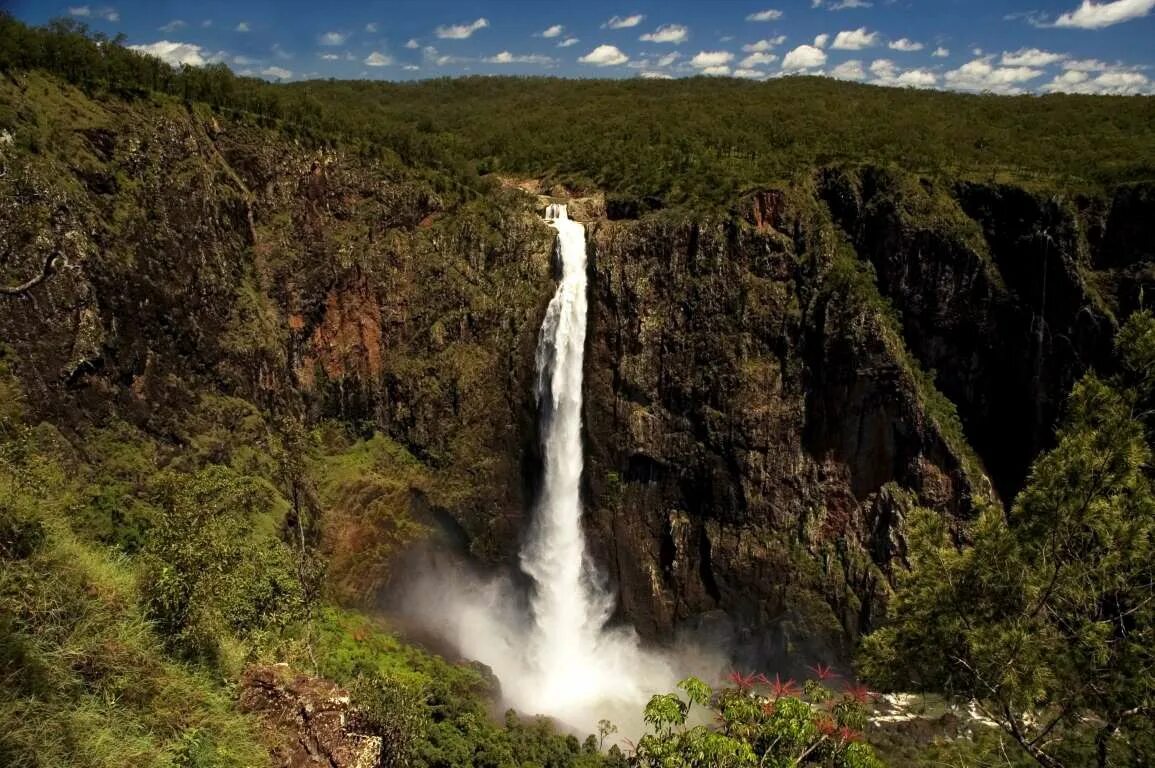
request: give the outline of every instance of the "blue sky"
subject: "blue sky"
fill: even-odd
[[[470,74],[544,74],[569,77],[681,77],[699,74],[764,79],[793,74],[823,74],[862,82],[973,91],[1030,92],[1155,93],[1155,0],[587,0],[564,3],[522,0],[379,0],[367,2],[282,0],[118,1],[73,4],[36,0],[9,0],[7,6],[17,17],[36,24],[58,16],[73,16],[101,32],[126,34],[128,43],[175,63],[225,62],[237,72],[273,79],[362,78],[398,80]]]

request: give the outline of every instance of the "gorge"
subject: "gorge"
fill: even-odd
[[[160,73],[146,56],[96,84],[47,42],[42,63],[5,69],[1,84],[0,202],[0,338],[0,753],[53,766],[116,747],[106,764],[217,766],[261,765],[269,733],[300,748],[299,723],[270,722],[268,712],[319,711],[388,745],[402,731],[414,765],[625,765],[626,758],[579,740],[611,719],[628,735],[650,697],[695,671],[708,683],[840,674],[851,691],[861,641],[882,627],[910,558],[915,522],[930,513],[962,553],[980,521],[1010,509],[1055,437],[1073,387],[1089,372],[1110,379],[1127,365],[1114,339],[1155,288],[1155,186],[1146,164],[1155,146],[1151,100],[1052,97],[1018,100],[876,88],[805,77],[762,83],[564,82],[490,78],[401,86],[337,82],[271,86],[207,67]],[[843,151],[838,143],[881,115],[927,129]],[[442,644],[408,635],[390,596],[401,590]],[[644,138],[614,126],[624,103],[658,128]],[[117,46],[58,29],[50,34],[99,58]],[[1111,142],[1079,143],[1105,111],[1118,131]],[[841,123],[829,104],[870,103]],[[442,557],[454,564],[449,577],[424,567]]]

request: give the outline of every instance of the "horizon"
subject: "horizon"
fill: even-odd
[[[458,77],[505,75],[589,80],[630,78],[675,79],[703,76],[765,81],[796,75],[820,76],[864,84],[1005,95],[1060,93],[1152,95],[1155,57],[1148,41],[1155,38],[1155,0],[1045,0],[1008,4],[990,0],[973,3],[950,0],[916,11],[913,0],[798,0],[778,3],[742,0],[718,3],[593,0],[580,9],[547,10],[522,2],[389,2],[313,4],[264,0],[146,3],[140,1],[86,4],[15,0],[7,10],[25,23],[43,24],[54,18],[72,18],[98,33],[124,36],[125,44],[176,66],[222,63],[238,74],[279,82],[338,79],[400,82]]]

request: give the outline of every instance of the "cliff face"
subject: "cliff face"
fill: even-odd
[[[590,544],[621,592],[621,613],[650,638],[664,638],[677,626],[732,624],[739,645],[762,657],[804,650],[830,658],[875,620],[903,551],[903,515],[915,503],[964,522],[979,503],[1011,498],[1049,434],[1070,384],[1089,366],[1109,367],[1115,319],[1137,307],[1151,273],[1155,196],[1150,187],[1122,187],[1109,199],[1067,197],[996,184],[934,182],[878,169],[822,169],[805,179],[735,201],[735,215],[719,218],[660,212],[633,220],[628,205],[590,223],[590,319],[586,373],[587,506]],[[20,106],[22,145],[0,147],[7,172],[0,180],[0,283],[14,285],[51,263],[47,279],[17,296],[0,297],[0,333],[35,414],[82,436],[87,425],[120,417],[174,443],[206,391],[247,398],[279,422],[337,420],[358,433],[383,432],[409,450],[435,478],[414,494],[484,562],[513,563],[538,473],[532,367],[538,327],[551,291],[551,231],[539,221],[533,197],[496,187],[474,202],[449,204],[419,169],[334,151],[306,149],[278,133],[167,102],[128,105],[99,102],[33,75],[23,83],[0,83],[0,96]]]

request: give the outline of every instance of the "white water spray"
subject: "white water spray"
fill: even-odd
[[[639,732],[641,710],[652,694],[673,690],[677,677],[667,656],[642,650],[632,627],[607,628],[615,597],[607,591],[587,553],[581,522],[580,484],[583,468],[581,425],[583,370],[587,307],[586,247],[584,226],[569,219],[565,205],[549,205],[545,218],[557,231],[557,254],[563,273],[541,328],[536,355],[537,395],[541,416],[541,440],[544,462],[542,486],[529,535],[521,553],[521,567],[533,582],[528,618],[507,580],[480,584],[468,578],[435,578],[432,587],[420,590],[425,613],[437,609],[437,623],[464,655],[490,666],[499,679],[506,702],[526,714],[549,714],[587,733],[594,730],[599,719],[608,718],[622,725],[624,733]]]

